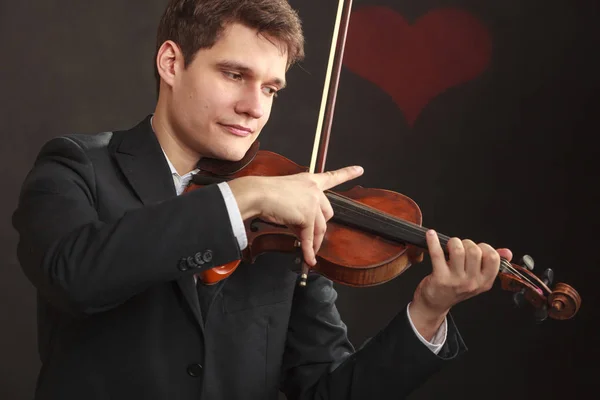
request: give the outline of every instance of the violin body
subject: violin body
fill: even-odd
[[[396,277],[413,264],[423,260],[423,250],[413,245],[390,240],[373,233],[338,222],[335,215],[327,224],[327,230],[322,244],[317,254],[317,264],[312,269],[334,281],[349,286],[371,286],[384,283]],[[287,227],[270,223],[256,218],[244,222],[249,245],[243,252],[243,260],[252,264],[259,255],[269,252],[299,252],[297,238]],[[357,186],[350,190],[335,193],[345,198],[400,219],[421,225],[422,220],[421,211],[416,203],[406,196],[392,191],[380,189],[370,189]],[[276,153],[262,150],[256,152],[252,160],[241,169],[232,174],[220,175],[219,178],[224,181],[245,176],[282,176],[306,172],[307,169]],[[206,271],[201,276],[206,284],[214,283],[230,275],[242,260]],[[200,182],[206,179],[214,179],[214,172],[201,171],[188,186],[186,192],[203,186]]]

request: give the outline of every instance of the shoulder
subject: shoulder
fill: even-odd
[[[102,149],[106,149],[109,145],[113,136],[113,132],[107,131],[108,132],[103,132],[88,134],[72,134],[64,135],[58,138],[71,142],[85,151],[95,150]]]
[[[78,151],[90,155],[99,155],[112,153],[124,147],[124,139],[129,136],[134,136],[134,147],[138,146],[140,141],[140,137],[151,130],[149,122],[151,115],[134,125],[136,126],[110,131],[101,131],[90,133],[74,133],[61,135],[53,138],[46,142],[42,148],[42,152],[49,149],[61,149],[69,151]],[[142,131],[142,135],[138,134]]]
[[[108,154],[107,150],[109,147],[113,134],[112,132],[100,132],[102,133],[84,134],[67,134],[54,137],[44,143],[39,152],[35,162],[36,166],[42,165],[48,163],[59,163],[68,166],[73,167],[77,166],[85,168],[91,167],[92,160],[96,158],[101,154]]]
[[[89,133],[73,133],[52,137],[42,144],[40,154],[45,154],[48,152],[52,152],[62,150],[80,151],[84,152],[108,148],[113,137],[114,133],[110,131],[105,132]]]
[[[130,129],[109,131],[100,131],[89,133],[69,133],[51,138],[42,145],[39,151],[34,164],[35,168],[57,165],[76,171],[80,174],[88,174],[91,178],[97,171],[108,171],[114,169],[114,157],[121,147],[124,139],[130,133],[134,133],[137,129],[142,131],[149,118],[147,118],[135,127]]]
[[[119,146],[122,140],[127,132],[133,130],[133,128],[110,131],[100,131],[88,133],[69,133],[51,138],[44,143],[41,148],[39,153],[39,157],[56,156],[62,155],[67,157],[100,159],[114,152]]]

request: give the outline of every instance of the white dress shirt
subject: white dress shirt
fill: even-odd
[[[229,216],[233,231],[241,250],[245,249],[248,244],[244,224],[237,203],[229,186],[226,182],[221,182],[218,186],[223,196]],[[410,324],[417,337],[433,352],[437,355],[445,342],[447,334],[447,319],[443,319],[445,320],[432,339],[432,342],[429,342],[418,332],[413,323],[407,305],[407,313]],[[200,170],[196,169],[182,176],[180,176],[166,154],[163,150],[167,162],[171,171],[177,195],[181,195],[194,175]]]

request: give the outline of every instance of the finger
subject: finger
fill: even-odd
[[[316,257],[324,239],[325,234],[327,229],[327,222],[323,214],[319,211],[317,212],[315,224],[314,239],[313,247],[315,256]]]
[[[456,237],[452,237],[448,242],[448,247],[449,259],[448,263],[450,272],[458,274],[458,276],[464,276],[465,272],[465,250],[462,241]]]
[[[364,171],[362,167],[358,166],[351,166],[336,170],[313,174],[313,178],[321,190],[326,190],[348,181],[356,178],[362,175]]]
[[[499,253],[500,257],[504,258],[508,261],[511,261],[513,256],[512,252],[510,249],[504,248],[500,248],[496,250]]]
[[[325,195],[324,192],[321,197],[320,208],[321,208],[321,212],[323,215],[326,221],[329,221],[334,215],[334,211],[329,200]]]
[[[431,229],[427,231],[426,237],[428,249],[432,264],[433,273],[443,274],[447,273],[447,264],[444,251],[440,243],[437,233]]]
[[[301,247],[303,252],[304,260],[308,265],[313,266],[316,264],[316,258],[315,260],[313,241],[314,243],[314,218],[311,218],[309,223],[301,229],[300,235]]]
[[[467,275],[473,277],[479,275],[482,267],[481,265],[482,259],[482,249],[476,244],[472,240],[466,239],[462,241],[465,255],[465,263],[464,267]]]
[[[481,248],[482,252],[481,274],[483,275],[483,281],[486,282],[486,289],[491,288],[495,279],[498,275],[500,263],[500,254],[493,248],[487,244],[482,243],[478,245]]]

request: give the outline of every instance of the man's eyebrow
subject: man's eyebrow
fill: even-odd
[[[236,71],[242,73],[251,77],[255,77],[254,71],[248,66],[244,64],[234,61],[221,61],[217,63],[217,67],[221,69]],[[273,84],[279,87],[280,90],[286,87],[286,81],[279,78],[275,78],[267,83]]]

